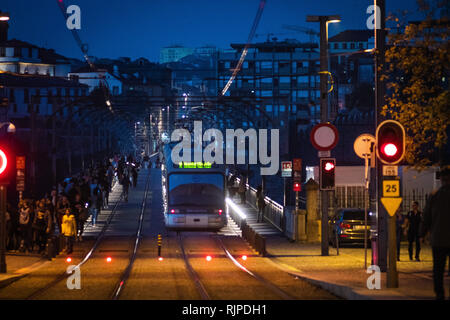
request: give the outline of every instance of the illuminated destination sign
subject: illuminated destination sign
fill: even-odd
[[[178,168],[193,169],[199,168],[201,169],[212,168],[212,163],[208,162],[182,162],[178,164]]]

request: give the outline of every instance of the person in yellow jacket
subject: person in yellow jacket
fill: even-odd
[[[73,251],[73,244],[77,231],[75,215],[72,213],[70,209],[66,209],[64,215],[62,219],[62,236],[63,234],[66,240],[66,248],[64,251],[68,254],[72,253]]]

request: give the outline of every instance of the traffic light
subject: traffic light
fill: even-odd
[[[11,177],[10,172],[11,174],[11,166],[9,162],[8,155],[8,151],[2,146],[0,146],[0,184],[8,184]]]
[[[376,133],[376,142],[377,146],[376,150],[378,158],[380,159],[382,163],[392,165],[397,164],[404,158],[405,150],[405,131],[403,126],[399,122],[392,120],[386,120],[381,123],[377,128]]]
[[[320,161],[320,168],[319,172],[320,178],[320,190],[334,190],[335,186],[335,174],[336,160],[333,158],[321,158]]]
[[[301,190],[301,183],[296,181],[294,181],[293,184],[293,191],[298,192],[302,191]]]

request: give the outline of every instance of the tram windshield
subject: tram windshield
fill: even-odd
[[[173,174],[169,176],[169,206],[185,206],[206,207],[215,206],[219,208],[223,207],[224,201],[224,175],[215,173],[207,174],[191,174],[184,173],[180,174]]]

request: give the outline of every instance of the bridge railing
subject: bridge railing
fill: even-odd
[[[285,230],[285,224],[284,207],[280,204],[271,199],[271,198],[267,196],[264,198],[266,206],[264,210],[264,215],[267,221],[273,225],[276,228],[282,232],[286,231]],[[257,198],[256,194],[257,190],[248,184],[246,184],[246,202],[256,209],[257,209]],[[237,185],[240,183],[240,179],[236,178]]]

